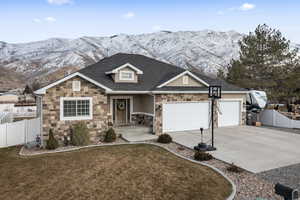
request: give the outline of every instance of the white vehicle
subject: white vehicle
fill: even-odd
[[[247,110],[261,110],[265,108],[267,104],[267,96],[265,92],[263,91],[254,90],[250,90],[248,94],[247,95]]]

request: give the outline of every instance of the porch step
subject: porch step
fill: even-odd
[[[121,134],[121,137],[127,141],[132,142],[145,141],[149,140],[153,140],[157,139],[157,136],[153,134],[152,133],[152,129],[151,127],[135,126],[130,126],[128,127],[121,127],[115,128],[115,130],[117,134]]]

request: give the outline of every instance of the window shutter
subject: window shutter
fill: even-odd
[[[73,91],[80,91],[81,87],[81,82],[79,81],[73,81],[72,84]]]

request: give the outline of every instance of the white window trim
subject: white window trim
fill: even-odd
[[[74,92],[77,92],[81,90],[81,81],[77,80],[73,80],[72,84],[72,88]],[[76,82],[78,84],[78,88],[76,88]]]
[[[134,79],[134,72],[132,71],[127,71],[123,70],[125,71],[120,71],[119,76],[119,80],[124,81],[133,81]],[[132,76],[132,78],[124,78],[122,77],[122,73],[130,73]]]
[[[188,85],[189,83],[189,76],[186,75],[185,77],[184,75],[182,80],[183,82],[182,81],[183,85]]]
[[[92,110],[93,106],[92,97],[61,97],[60,100],[60,120],[89,120],[93,119],[93,108]],[[90,111],[89,116],[84,116],[68,117],[64,117],[64,111],[63,107],[64,103],[63,104],[64,100],[89,100],[90,102],[90,109],[89,107]]]

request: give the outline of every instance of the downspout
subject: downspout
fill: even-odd
[[[155,102],[156,98],[155,100],[155,94],[151,93],[150,94],[153,98],[153,124],[152,131],[155,135],[156,134],[155,131],[155,125],[156,111],[155,107],[156,101]]]

